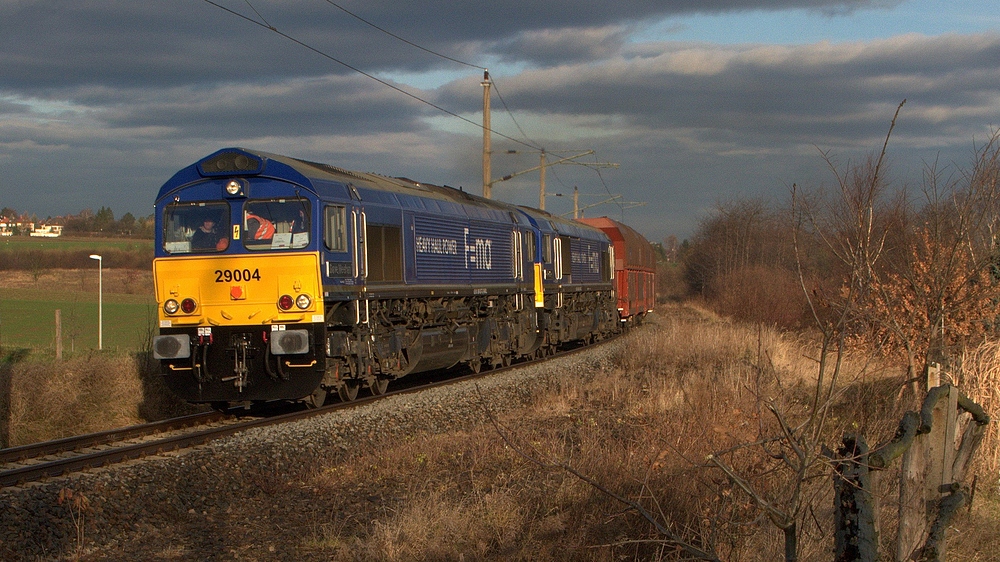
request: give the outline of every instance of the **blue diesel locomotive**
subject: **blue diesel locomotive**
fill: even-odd
[[[318,407],[330,392],[352,401],[363,386],[382,394],[391,380],[416,372],[467,364],[474,370],[506,364],[519,358],[545,355],[564,342],[599,339],[621,328],[615,294],[614,247],[602,230],[535,210],[481,198],[457,189],[372,174],[241,148],[225,148],[181,170],[162,186],[155,202],[156,252],[153,267],[160,331],[152,344],[169,388],[184,400],[217,405],[276,400],[301,400]]]

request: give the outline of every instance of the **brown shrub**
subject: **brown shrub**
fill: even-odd
[[[685,266],[682,262],[674,261],[667,262],[661,261],[657,263],[656,280],[656,297],[659,302],[679,301],[688,295],[688,289]]]
[[[710,305],[717,312],[741,321],[754,322],[785,327],[800,327],[807,317],[808,305],[796,273],[787,269],[762,265],[755,265],[739,269],[733,273],[714,278],[708,292]]]

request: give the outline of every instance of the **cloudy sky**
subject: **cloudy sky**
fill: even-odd
[[[546,191],[568,195],[578,186],[587,215],[623,218],[655,242],[671,234],[686,238],[715,203],[743,196],[782,201],[792,183],[817,187],[833,180],[821,150],[845,165],[881,147],[895,108],[906,98],[890,147],[892,181],[917,186],[927,161],[964,167],[974,147],[1000,125],[1000,15],[985,2],[968,0],[391,0],[166,0],[1,0],[0,15],[0,205],[46,217],[109,206],[117,214],[149,215],[157,188],[178,169],[222,147],[240,146],[481,192],[482,66],[492,74],[493,177],[536,167],[543,147],[550,161],[591,149],[596,153],[576,161],[618,163],[617,169],[565,164],[548,168]],[[494,197],[517,203],[538,205],[538,173],[495,184]],[[547,197],[547,210],[560,214],[572,211],[571,197]]]

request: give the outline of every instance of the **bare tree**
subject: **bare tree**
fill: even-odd
[[[828,451],[823,442],[831,403],[839,390],[844,360],[852,330],[866,315],[863,304],[876,285],[876,268],[883,256],[890,230],[892,212],[882,212],[897,208],[882,177],[887,145],[902,103],[894,117],[881,152],[861,166],[837,174],[839,195],[825,210],[818,207],[823,199],[803,197],[793,184],[792,207],[796,225],[793,242],[801,287],[808,300],[816,326],[821,333],[816,382],[813,388],[811,403],[793,425],[775,400],[765,401],[766,407],[776,422],[778,431],[770,435],[763,433],[757,442],[744,444],[709,456],[708,462],[724,472],[731,482],[746,494],[784,535],[786,562],[798,561],[798,535],[802,523],[818,492],[816,482],[825,482],[831,471]],[[809,286],[802,262],[801,239],[805,232],[817,238],[842,265],[846,276],[836,292]],[[746,452],[756,449],[772,461],[760,475],[741,474],[728,459],[737,451]],[[755,485],[755,480],[771,485]]]

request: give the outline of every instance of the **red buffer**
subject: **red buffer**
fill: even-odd
[[[624,321],[634,321],[653,309],[655,302],[655,283],[656,265],[654,251],[651,244],[641,235],[631,228],[608,217],[576,219],[580,222],[600,229],[611,239],[614,250],[619,317]]]

